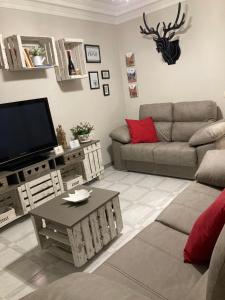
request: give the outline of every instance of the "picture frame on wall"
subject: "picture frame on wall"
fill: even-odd
[[[132,68],[130,67],[126,69],[128,70],[127,71],[128,83],[133,83],[137,81],[137,77],[136,70],[133,66]]]
[[[131,83],[133,84],[129,84],[129,90],[130,98],[137,98],[138,96],[138,88],[137,83]]]
[[[102,70],[101,73],[101,78],[104,79],[110,79],[110,71],[108,70]]]
[[[98,71],[92,71],[88,72],[89,79],[90,89],[98,89],[100,88],[99,79]]]
[[[86,61],[88,63],[101,63],[101,61],[100,46],[98,45],[94,45],[86,44],[84,45]]]
[[[103,84],[103,92],[104,96],[109,96],[110,94],[109,84]]]

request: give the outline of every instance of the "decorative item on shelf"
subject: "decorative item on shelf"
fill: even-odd
[[[109,84],[103,84],[103,92],[104,96],[109,96],[110,95]]]
[[[65,131],[63,129],[61,125],[58,125],[57,129],[56,127],[57,136],[57,140],[59,145],[62,145],[63,149],[67,149],[68,148],[68,144],[67,143]]]
[[[135,98],[138,97],[138,92],[137,83],[131,83],[133,84],[129,84],[129,90],[130,96],[131,98]]]
[[[99,76],[97,71],[90,71],[89,73],[88,71],[89,79],[90,89],[99,89],[100,87],[99,80]]]
[[[68,71],[70,76],[76,75],[76,72],[74,64],[71,57],[71,51],[69,50],[65,51],[67,52],[68,64]]]
[[[102,70],[101,73],[101,78],[104,79],[110,79],[110,74],[109,70]]]
[[[141,34],[146,35],[154,35],[153,39],[156,43],[157,49],[157,51],[162,53],[162,56],[165,62],[169,65],[175,64],[178,59],[179,59],[181,52],[179,44],[179,39],[173,40],[172,40],[176,34],[176,30],[178,30],[184,25],[185,21],[185,14],[184,12],[181,19],[179,23],[181,8],[181,4],[179,1],[178,7],[178,11],[177,16],[173,25],[172,26],[172,22],[170,22],[167,27],[164,21],[163,24],[163,28],[162,26],[163,35],[160,34],[160,21],[158,24],[155,30],[153,27],[149,27],[146,20],[146,16],[144,12],[143,15],[143,19],[145,27],[140,26],[140,30]]]
[[[126,66],[129,67],[134,66],[135,64],[135,56],[133,52],[128,52],[128,54],[127,52],[125,56],[126,58]]]
[[[75,149],[80,147],[80,144],[78,139],[72,139],[74,140],[70,140],[70,147],[71,149]]]
[[[64,149],[63,149],[62,145],[61,145],[54,147],[54,150],[53,148],[55,155],[59,155],[64,153]]]
[[[101,63],[101,59],[100,48],[98,45],[93,45],[85,44],[84,46],[85,50],[86,62],[89,63]]]
[[[45,54],[45,50],[44,48],[39,46],[34,46],[36,47],[31,48],[29,52],[32,56],[32,59],[34,66],[39,67],[37,66],[42,66],[44,62],[46,59]],[[24,50],[26,54],[26,50],[24,48]]]
[[[71,131],[75,139],[79,138],[80,143],[85,143],[91,141],[90,134],[94,129],[94,126],[90,125],[91,124],[87,122],[83,123],[82,122],[76,126],[72,128],[71,127]]]

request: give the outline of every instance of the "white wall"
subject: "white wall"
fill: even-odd
[[[120,25],[118,29],[121,62],[125,100],[126,111],[126,115],[134,118],[138,117],[138,109],[141,103],[162,102],[171,101],[175,102],[182,101],[190,101],[211,99],[217,102],[225,114],[225,101],[224,97],[225,85],[225,36],[224,32],[225,24],[225,0],[190,0],[183,3],[182,7],[188,6],[188,14],[187,19],[192,18],[191,27],[184,33],[180,35],[181,56],[175,65],[168,66],[165,62],[162,61],[161,55],[156,50],[155,42],[144,37],[140,34],[139,25],[143,24],[142,16]],[[135,53],[139,90],[139,98],[130,99],[128,92],[128,88],[125,63],[124,54],[132,51]],[[177,6],[170,7],[148,15],[149,25],[154,26],[160,21],[164,21],[169,22],[175,20],[177,10]]]
[[[81,81],[74,80],[60,84],[57,83],[54,70],[50,69],[46,71],[0,72],[0,102],[5,102],[42,97],[48,97],[55,127],[60,123],[66,131],[69,140],[70,133],[69,129],[81,121],[88,121],[94,125],[96,129],[95,137],[100,138],[103,150],[103,158],[105,164],[110,162],[110,157],[108,151],[110,143],[109,133],[114,128],[121,124],[124,114],[124,106],[121,81],[121,75],[116,38],[116,27],[112,25],[71,19],[61,17],[10,9],[4,9],[0,8],[0,31],[5,37],[14,34],[53,36],[57,38],[69,37],[72,38],[83,38],[86,43],[100,45],[101,50],[102,64],[87,64],[88,70],[97,70],[110,69],[111,79],[107,81],[100,80],[101,85],[109,82],[111,95],[108,98],[103,96],[102,88],[99,90],[90,90],[89,85],[89,80],[85,79]]]

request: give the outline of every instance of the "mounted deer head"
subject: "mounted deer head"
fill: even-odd
[[[157,25],[155,30],[154,28],[148,26],[145,13],[143,13],[143,19],[145,27],[140,26],[140,30],[141,34],[148,35],[154,35],[153,39],[156,43],[157,47],[157,51],[162,53],[163,58],[169,65],[174,64],[175,64],[178,59],[179,59],[181,52],[179,44],[179,40],[172,40],[176,33],[176,30],[180,29],[184,24],[185,22],[185,14],[184,12],[181,19],[179,23],[181,8],[181,3],[179,3],[178,6],[178,11],[176,19],[173,25],[171,21],[166,27],[165,21],[161,24],[163,24],[162,29],[163,34],[161,36],[160,33],[160,29],[161,25],[160,21]]]

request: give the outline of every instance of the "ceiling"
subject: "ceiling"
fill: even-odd
[[[139,16],[143,13],[143,9],[147,12],[151,11],[155,11],[171,5],[175,4],[179,2],[179,0],[109,0],[18,0],[0,0],[0,7],[16,9],[28,11],[38,12],[47,14],[58,15],[73,18],[94,21],[107,23],[114,24],[118,24],[122,23]],[[180,0],[181,2],[185,0]]]

